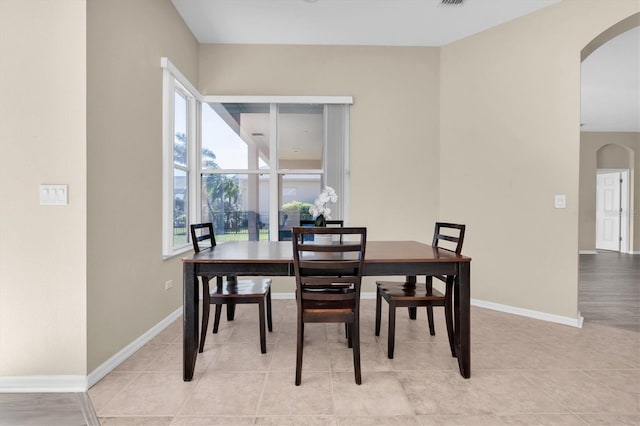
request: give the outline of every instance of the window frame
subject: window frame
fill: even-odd
[[[163,193],[162,216],[162,255],[165,260],[192,250],[189,230],[190,224],[201,221],[202,174],[206,170],[202,168],[201,124],[202,103],[255,103],[270,104],[270,112],[277,111],[277,104],[324,104],[326,121],[326,106],[333,104],[351,106],[353,102],[353,96],[221,96],[211,95],[203,96],[171,62],[167,57],[161,57],[161,66],[163,73],[162,113],[163,129],[163,157],[162,180]],[[188,99],[187,164],[185,170],[189,176],[187,184],[188,211],[186,223],[188,244],[174,248],[173,239],[174,185],[175,92],[177,89]],[[276,165],[270,168],[268,172],[270,184],[269,198],[269,217],[278,217],[280,194],[278,188],[279,177],[286,174],[321,174],[323,183],[328,169],[323,161],[323,169],[301,170],[277,169],[277,148],[272,144],[270,163]],[[342,157],[345,166],[343,187],[340,195],[344,201],[342,213],[343,219],[347,220],[349,200],[349,130],[350,112],[348,107],[345,112],[345,120],[343,132],[344,142],[344,150]],[[278,221],[270,220],[270,240],[278,241]],[[259,171],[247,170],[216,170],[215,173],[226,174],[233,172],[255,174],[266,174]],[[271,113],[270,126],[272,135],[277,135],[277,114]],[[325,134],[324,147],[326,160],[327,141]],[[270,143],[278,145],[275,136]]]
[[[242,103],[268,104],[270,108],[270,163],[277,166],[270,167],[267,173],[260,170],[243,170],[227,169],[213,170],[200,168],[199,180],[203,173],[220,174],[238,173],[247,174],[264,174],[269,176],[269,218],[278,218],[279,212],[281,195],[279,189],[281,176],[288,175],[303,175],[316,174],[321,176],[322,187],[326,185],[327,165],[328,158],[327,153],[328,142],[326,133],[323,137],[323,162],[322,169],[282,169],[278,167],[278,141],[277,143],[279,106],[285,104],[324,104],[323,120],[327,121],[327,105],[353,105],[353,97],[349,96],[254,96],[232,95],[206,95],[202,97],[202,103]],[[336,188],[345,202],[343,202],[342,217],[347,222],[348,214],[349,196],[348,192],[350,171],[349,170],[349,128],[350,112],[348,108],[345,113],[345,121],[342,136],[344,140],[344,150],[342,156],[345,167],[343,171],[344,177],[342,188]],[[279,231],[279,224],[277,220],[269,220],[269,227],[270,241],[278,241]],[[201,160],[199,156],[197,164],[201,165]],[[197,214],[199,218],[201,214],[199,210]],[[200,149],[198,155],[202,154]]]
[[[193,168],[198,164],[196,154],[199,148],[199,113],[202,96],[181,72],[166,58],[161,58],[161,66],[163,70],[163,161],[162,176],[163,199],[162,210],[162,257],[166,259],[187,252],[193,248],[190,240],[189,225],[197,220],[197,212],[196,195],[193,190],[196,188],[198,172]],[[175,168],[187,172],[187,215],[185,224],[187,231],[187,244],[174,247],[173,228],[174,198],[174,172]],[[175,121],[175,96],[177,90],[187,101],[187,156],[186,167],[174,163]]]

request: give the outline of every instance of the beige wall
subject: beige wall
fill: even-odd
[[[86,375],[86,154],[85,146],[86,84],[85,2],[76,0],[0,0],[0,192],[1,196],[0,221],[0,376],[77,375]],[[39,185],[44,183],[69,185],[69,204],[64,206],[39,206]]]
[[[577,284],[580,50],[602,31],[640,9],[636,0],[566,0],[550,8],[442,48],[417,48],[205,45],[200,48],[168,0],[0,0],[0,55],[3,75],[0,81],[1,189],[4,203],[0,215],[0,376],[86,375],[181,305],[181,260],[161,261],[161,56],[168,56],[205,94],[354,95],[351,122],[351,195],[350,223],[369,226],[371,239],[413,239],[430,242],[434,219],[466,222],[469,226],[465,252],[472,256],[472,295],[480,299],[567,316],[576,317]],[[70,205],[63,207],[39,207],[37,190],[40,183],[69,183]],[[568,209],[553,210],[553,194],[568,194]],[[162,284],[171,278],[177,284],[167,292]]]
[[[88,85],[87,151],[88,173],[88,372],[94,369],[182,305],[182,278],[180,257],[162,261],[161,209],[162,203],[162,72],[159,59],[165,55],[193,82],[197,82],[197,43],[169,0],[89,0],[87,5]],[[164,282],[173,279],[174,287],[165,292]]]
[[[409,239],[431,241],[434,222],[438,215],[439,157],[438,147],[439,99],[439,49],[433,48],[295,46],[233,45],[200,45],[199,89],[204,94],[232,95],[341,95],[354,97],[350,120],[351,187],[349,224],[368,226],[368,238],[374,240]],[[293,291],[292,281],[287,285],[274,285],[275,291]],[[364,291],[374,291],[369,281]]]
[[[566,0],[561,3],[444,47],[441,56],[441,155],[440,218],[464,222],[469,226],[464,251],[472,257],[472,297],[496,303],[575,318],[577,313],[578,207],[580,94],[580,52],[593,38],[617,22],[639,11],[640,5],[636,0]],[[567,209],[554,209],[554,194],[567,194]]]
[[[582,132],[580,138],[580,199],[579,250],[595,250],[595,241],[596,179],[597,168],[630,168],[630,187],[632,208],[630,212],[633,218],[630,231],[633,236],[631,251],[640,252],[640,197],[637,193],[640,189],[640,134],[632,132]],[[602,158],[602,164],[598,158],[598,153],[610,152]],[[624,158],[619,158],[622,153]],[[633,164],[627,164],[630,160]]]

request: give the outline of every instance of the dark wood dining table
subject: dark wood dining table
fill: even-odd
[[[293,265],[292,243],[285,241],[239,241],[223,243],[211,248],[183,258],[183,288],[184,300],[183,323],[183,381],[192,381],[197,356],[199,323],[198,318],[199,306],[198,276],[294,276]],[[364,276],[405,276],[408,283],[415,283],[415,277],[422,275],[456,275],[454,294],[454,340],[460,374],[465,378],[470,378],[470,266],[471,258],[415,241],[368,241],[366,247]]]

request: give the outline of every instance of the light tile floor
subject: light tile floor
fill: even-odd
[[[193,382],[182,381],[182,321],[177,321],[93,387],[89,394],[102,425],[520,425],[640,425],[640,333],[587,323],[580,329],[472,307],[472,377],[466,381],[459,375],[456,360],[450,356],[442,309],[435,309],[437,336],[428,336],[425,311],[419,310],[417,321],[411,321],[404,310],[398,310],[395,357],[392,361],[386,357],[386,307],[383,303],[382,333],[378,339],[374,335],[375,301],[363,299],[361,315],[362,386],[354,384],[351,350],[346,347],[343,325],[308,324],[306,328],[302,386],[294,386],[295,356],[295,301],[273,300],[274,330],[268,336],[268,353],[260,354],[256,305],[239,305],[234,322],[222,321],[218,335],[209,333],[203,354],[198,355]]]

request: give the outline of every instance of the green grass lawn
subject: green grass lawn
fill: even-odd
[[[245,230],[244,232],[232,233],[228,233],[215,236],[217,245],[218,244],[229,241],[248,241],[248,232]],[[174,247],[181,246],[187,244],[187,234],[182,234],[180,235],[174,235]],[[264,241],[268,240],[269,233],[268,229],[261,229],[259,232],[259,240]]]

